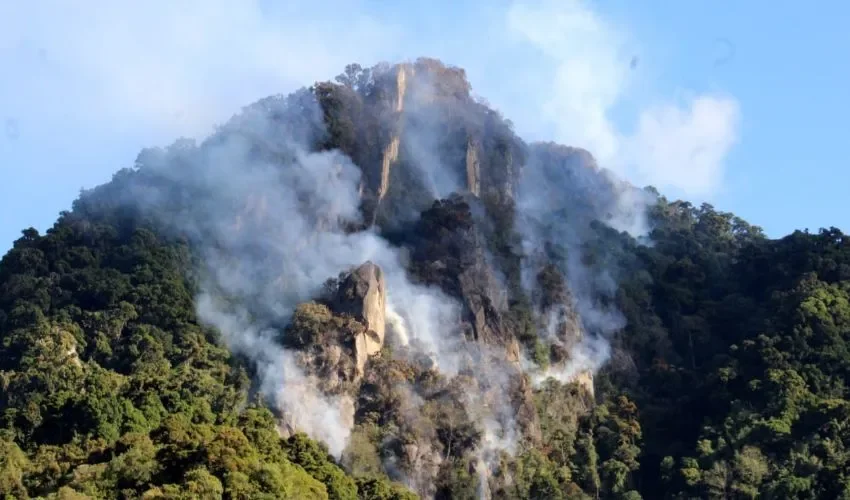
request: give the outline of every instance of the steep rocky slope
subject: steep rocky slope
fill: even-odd
[[[533,388],[551,374],[563,382],[575,381],[592,396],[594,364],[572,352],[589,335],[568,285],[570,267],[557,231],[569,224],[579,236],[610,202],[598,193],[614,186],[583,150],[524,144],[497,113],[473,99],[463,71],[427,58],[415,62],[364,69],[352,65],[335,83],[324,83],[288,97],[272,97],[247,108],[198,147],[181,142],[163,151],[148,150],[139,156],[138,169],[84,196],[78,204],[80,211],[131,208],[167,233],[187,238],[206,266],[201,319],[218,328],[232,328],[234,313],[242,327],[225,335],[230,347],[262,366],[284,365],[259,384],[272,399],[286,436],[300,429],[330,444],[333,454],[342,453],[348,435],[368,424],[359,408],[366,402],[381,409],[380,435],[369,439],[380,451],[381,471],[429,496],[440,493],[441,475],[466,466],[480,479],[481,494],[500,485],[495,476],[501,461],[542,439]],[[522,210],[523,204],[542,195],[520,181],[525,169],[542,170],[541,165],[563,171],[575,185],[566,201],[546,200],[557,215]],[[278,347],[285,360],[267,359],[271,351],[255,352],[257,340],[246,342],[240,328],[272,329],[284,323]],[[373,379],[387,357],[409,374],[397,386],[381,390]],[[597,300],[593,287],[580,290],[588,304]],[[517,223],[541,228],[534,234],[515,229]],[[522,246],[531,244],[536,254],[527,256]],[[383,445],[399,439],[399,447]]]

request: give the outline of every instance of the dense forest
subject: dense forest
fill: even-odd
[[[527,144],[516,136],[509,121],[473,98],[463,70],[423,58],[409,65],[350,66],[336,80],[251,104],[201,144],[181,140],[165,150],[143,150],[134,167],[121,170],[105,185],[84,192],[45,234],[27,228],[0,262],[0,494],[8,498],[442,499],[455,498],[529,499],[850,498],[850,345],[850,242],[835,228],[772,239],[735,215],[624,185],[596,166],[588,152],[554,144]],[[316,423],[298,413],[314,399],[340,409],[344,418]],[[636,198],[645,235],[621,231],[622,200]],[[415,304],[455,311],[432,322],[417,322]],[[292,360],[279,379],[270,375],[278,357]],[[239,328],[214,319],[242,310]],[[337,445],[327,427],[345,428],[344,440]]]

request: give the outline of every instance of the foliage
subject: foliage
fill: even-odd
[[[608,375],[616,383],[626,386],[641,410],[641,425],[645,432],[640,477],[645,496],[655,498],[837,498],[846,493],[847,436],[842,430],[848,395],[845,382],[850,362],[847,343],[850,245],[836,228],[815,233],[797,232],[779,240],[766,240],[760,230],[727,213],[717,212],[709,204],[696,208],[685,202],[668,202],[662,198],[653,210],[653,247],[627,248],[631,255],[617,257],[625,269],[641,269],[646,279],[636,273],[622,285],[618,300],[629,321],[619,346],[634,360],[641,383],[628,383],[612,368]]]
[[[440,498],[475,498],[486,488],[494,498],[684,499],[689,498],[850,498],[850,335],[850,239],[834,228],[767,239],[759,228],[714,207],[658,198],[649,211],[651,245],[644,245],[596,221],[607,200],[592,199],[612,181],[597,172],[587,154],[561,145],[536,145],[537,157],[575,185],[570,216],[582,245],[570,245],[571,258],[617,282],[616,297],[595,298],[623,312],[626,326],[612,338],[612,359],[595,380],[595,400],[575,385],[552,381],[512,396],[531,405],[515,455],[497,457],[497,466],[485,472],[476,453],[486,436],[464,406],[467,374],[447,378],[402,345],[369,359],[365,373],[354,375],[353,338],[365,328],[351,317],[334,314],[321,300],[300,305],[279,338],[319,374],[328,390],[349,393],[356,399],[355,428],[339,464],[322,445],[299,433],[281,439],[275,415],[253,396],[251,370],[219,344],[217,333],[199,324],[195,311],[198,254],[190,242],[157,224],[170,213],[144,214],[121,200],[150,179],[143,168],[119,170],[111,183],[83,194],[44,236],[28,228],[0,262],[0,496],[7,498],[415,499],[400,481]],[[246,124],[254,112],[269,116],[318,149],[340,149],[362,168],[364,225],[376,221],[384,237],[409,250],[408,271],[416,279],[462,299],[482,299],[479,324],[543,368],[570,360],[553,345],[540,340],[541,312],[570,306],[569,278],[551,261],[533,271],[534,293],[524,288],[518,223],[511,188],[529,149],[512,134],[510,123],[472,97],[463,71],[423,58],[412,64],[418,74],[434,74],[438,132],[431,140],[438,160],[462,175],[468,145],[476,144],[482,175],[480,197],[459,194],[437,201],[416,169],[416,155],[402,147],[385,198],[377,197],[383,151],[397,129],[391,68],[350,66],[333,82],[323,82],[287,97],[273,96],[248,107],[219,131],[255,140]],[[507,301],[499,311],[496,302],[483,275],[502,277]],[[195,146],[184,140],[168,149],[174,160]],[[425,112],[405,123],[411,129],[437,119]],[[564,248],[556,241],[540,252],[563,259]],[[157,151],[144,150],[138,163],[158,161]],[[257,154],[271,162],[275,156],[258,148]]]
[[[0,420],[0,492],[19,498],[46,496],[58,498],[358,498],[358,485],[315,443],[300,435],[285,441],[279,437],[272,413],[248,399],[249,378],[243,366],[218,344],[215,334],[198,324],[194,314],[190,248],[183,242],[164,239],[143,226],[119,225],[113,221],[66,212],[45,236],[28,229],[0,263]],[[378,476],[362,484],[374,498],[405,498],[404,494]]]

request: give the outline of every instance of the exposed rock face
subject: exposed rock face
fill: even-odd
[[[380,352],[384,342],[386,297],[384,277],[380,267],[368,261],[342,277],[329,306],[324,303],[308,302],[298,306],[282,340],[284,345],[295,350],[297,363],[306,371],[302,381],[289,382],[287,391],[298,391],[297,401],[303,401],[306,406],[312,404],[309,398],[315,398],[318,390],[322,393],[335,396],[340,405],[340,416],[349,428],[353,426],[355,410],[353,400],[359,389],[365,374],[365,366],[369,357]],[[295,411],[282,417],[280,430],[286,435],[297,429],[309,429],[314,423],[299,421],[299,412]]]
[[[517,183],[516,163],[522,164],[525,146],[502,117],[472,97],[471,87],[463,70],[430,58],[421,58],[412,62],[393,65],[378,65],[368,70],[368,76],[351,76],[335,89],[331,84],[323,86],[320,96],[327,112],[338,117],[339,123],[350,123],[363,133],[339,137],[345,146],[341,149],[352,157],[365,173],[360,192],[367,220],[382,227],[392,226],[400,221],[411,222],[436,196],[443,197],[454,191],[467,191],[477,197],[492,196],[511,198]]]
[[[407,85],[407,76],[408,72],[412,73],[414,70],[405,64],[403,64],[398,66],[397,72],[396,85],[397,100],[396,105],[396,112],[401,112],[404,107],[404,102]]]
[[[467,146],[466,162],[467,182],[467,188],[474,196],[480,196],[480,184],[481,180],[480,163],[478,157],[478,153],[477,146],[474,141],[469,140]]]
[[[391,167],[398,159],[400,140],[399,136],[394,136],[384,150],[382,158],[381,182],[377,192],[379,201],[382,200],[389,188]]]
[[[477,394],[482,399],[471,406],[496,410],[504,403],[506,394],[510,394],[510,404],[520,433],[533,441],[539,438],[540,433],[535,411],[531,386],[525,383],[520,366],[520,343],[506,315],[508,311],[508,294],[488,259],[483,235],[474,222],[473,210],[481,209],[479,199],[457,195],[434,203],[433,207],[422,214],[416,233],[420,238],[414,243],[411,261],[411,272],[424,282],[441,287],[448,294],[457,298],[463,306],[464,336],[479,348],[470,348],[466,369],[477,375],[470,378],[466,394]]]
[[[382,270],[372,262],[367,262],[349,273],[340,284],[334,301],[333,308],[336,312],[350,315],[365,326],[364,332],[355,336],[354,343],[355,356],[358,372],[362,375],[368,357],[377,354],[382,348],[384,343],[386,327],[385,323],[386,309],[386,285]]]
[[[513,151],[509,149],[506,153],[505,158],[505,178],[502,183],[501,190],[509,200],[515,200],[517,184],[515,181],[518,177],[518,171],[521,169],[517,169],[514,164],[514,155]]]
[[[417,232],[421,237],[413,251],[413,272],[430,284],[438,285],[447,293],[460,299],[464,307],[464,315],[467,322],[467,337],[490,345],[503,347],[509,360],[519,361],[519,346],[515,337],[505,324],[501,314],[507,309],[507,292],[494,274],[487,259],[483,238],[473,222],[470,204],[460,196],[454,196],[449,199],[436,202],[432,208],[423,213]]]
[[[540,424],[535,404],[532,384],[527,377],[516,377],[513,379],[512,396],[512,404],[515,409],[517,422],[527,438],[533,443],[538,443],[541,438],[541,433]]]
[[[609,208],[610,203],[597,202],[597,190],[611,191],[601,175],[586,175],[596,169],[591,156],[582,150],[542,144],[528,145],[514,135],[510,123],[471,95],[465,72],[430,59],[421,59],[412,63],[376,66],[362,84],[325,88],[322,105],[334,122],[334,144],[350,155],[363,172],[360,188],[363,216],[396,244],[410,251],[408,270],[418,281],[437,286],[462,305],[462,325],[447,325],[447,333],[466,337],[458,363],[470,380],[451,379],[460,395],[474,395],[478,399],[467,404],[470,421],[498,420],[533,443],[543,439],[534,397],[535,381],[520,365],[521,352],[546,355],[550,369],[563,381],[564,373],[593,395],[592,372],[574,372],[573,348],[582,341],[582,324],[563,276],[556,265],[537,287],[519,276],[520,259],[510,234],[520,231],[513,223],[517,208],[529,192],[543,222],[562,215],[551,213],[566,205],[570,220],[567,229],[573,230],[572,219],[585,223]],[[380,268],[370,261],[344,275],[325,302],[328,318],[319,309],[312,314],[318,336],[300,358],[325,393],[357,396],[357,411],[398,419],[399,435],[393,445],[386,445],[410,486],[429,496],[442,461],[455,454],[469,453],[439,442],[436,423],[416,418],[432,396],[444,393],[431,372],[434,366],[411,359],[430,358],[427,352],[391,360],[389,356],[376,356],[394,331],[392,311],[386,318],[386,284]],[[393,344],[393,353],[416,352],[416,342]],[[526,187],[519,182],[522,170],[539,172]],[[544,228],[547,241],[563,242],[563,233]],[[537,297],[520,296],[520,289],[541,291]],[[427,409],[444,411],[445,401]],[[533,329],[540,338],[528,340]],[[541,254],[540,264],[551,259]],[[532,260],[530,268],[543,268]]]
[[[512,361],[519,361],[519,345],[516,339],[508,330],[502,318],[501,311],[507,310],[507,297],[485,262],[483,254],[478,256],[475,263],[458,275],[458,282],[463,303],[466,307],[471,324],[473,336],[476,340],[489,344],[505,346],[508,359]]]
[[[409,65],[401,64],[395,67],[396,76],[395,81],[395,88],[391,90],[395,97],[395,101],[394,110],[396,115],[389,119],[394,122],[390,128],[394,129],[389,142],[385,147],[382,155],[381,178],[377,193],[379,201],[383,199],[389,189],[391,168],[398,159],[399,153],[401,128],[403,123],[400,116],[404,109],[405,98],[408,82],[408,72],[412,76],[414,71]]]
[[[406,472],[406,478],[409,486],[425,498],[433,497],[436,489],[433,483],[434,478],[438,475],[440,467],[444,459],[431,442],[423,440],[423,441],[404,445],[402,456],[403,464],[410,468]]]

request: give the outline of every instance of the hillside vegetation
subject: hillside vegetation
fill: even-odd
[[[0,262],[0,496],[7,498],[411,499],[415,498],[572,499],[789,499],[850,498],[850,345],[850,242],[835,228],[772,239],[735,215],[627,186],[598,168],[588,152],[554,144],[526,144],[500,115],[472,97],[463,71],[427,58],[405,65],[349,66],[341,76],[286,96],[272,96],[247,107],[201,144],[182,140],[163,150],[144,150],[133,168],[120,170],[110,182],[82,194],[44,235],[27,228]],[[648,228],[642,239],[619,230],[626,215]],[[624,208],[624,198],[644,201]]]

